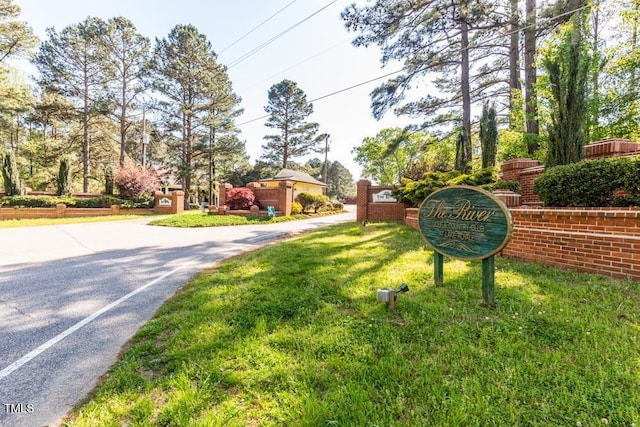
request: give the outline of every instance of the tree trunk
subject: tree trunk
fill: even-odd
[[[89,124],[89,109],[88,84],[85,77],[83,103],[83,152],[83,192],[87,193],[89,190],[89,177],[90,169],[89,165],[90,153]]]
[[[472,156],[471,135],[471,110],[470,87],[470,72],[469,49],[469,29],[466,20],[466,5],[461,6],[461,18],[460,23],[461,27],[461,85],[463,108],[463,149],[463,169],[459,172],[466,173],[470,172]]]
[[[127,88],[126,79],[123,79],[122,91],[121,96],[121,103],[120,126],[120,154],[119,163],[122,168],[125,163],[125,154],[126,132],[126,94]]]
[[[510,0],[511,13],[510,30],[509,66],[510,70],[510,85],[509,106],[512,118],[513,116],[513,110],[516,106],[514,100],[515,94],[521,91],[520,74],[520,49],[519,45],[520,41],[519,26],[520,20],[518,8],[518,0]],[[514,129],[514,123],[510,123],[510,128]]]
[[[535,91],[535,87],[537,78],[537,70],[535,65],[536,45],[536,0],[526,0],[525,8],[526,12],[526,18],[524,34],[524,56],[525,78],[525,107],[526,131],[528,138],[528,152],[531,156],[538,148],[539,125],[537,115],[537,103]]]

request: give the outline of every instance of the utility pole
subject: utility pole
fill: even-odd
[[[142,153],[141,164],[144,169],[145,167],[146,155],[146,151],[148,140],[148,139],[146,131],[146,119],[145,115],[146,111],[146,106],[143,106],[142,121]]]
[[[328,164],[328,151],[329,147],[328,143],[329,139],[329,134],[326,134],[325,139],[325,154],[324,171],[323,176],[325,185],[327,184]],[[325,186],[325,190],[326,192],[326,188]]]

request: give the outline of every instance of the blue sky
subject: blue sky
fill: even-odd
[[[185,0],[177,1],[155,0],[13,0],[22,9],[20,19],[27,22],[40,37],[44,39],[46,27],[54,27],[58,31],[68,25],[77,23],[90,16],[106,19],[116,16],[124,16],[133,22],[140,33],[152,39],[165,37],[176,24],[192,24],[210,40],[221,64],[229,65],[264,43],[323,8],[327,7],[256,53],[230,67],[228,71],[235,90],[243,99],[244,114],[237,122],[242,124],[240,138],[246,141],[247,150],[253,161],[262,154],[263,136],[271,132],[264,125],[265,119],[251,121],[264,115],[268,89],[274,84],[286,78],[297,82],[311,100],[359,84],[400,68],[394,64],[381,69],[379,51],[375,48],[355,48],[351,44],[354,35],[347,32],[339,16],[341,11],[350,4],[351,0]],[[373,136],[386,127],[406,125],[409,121],[389,115],[379,122],[371,117],[369,92],[384,80],[379,80],[339,94],[314,102],[314,113],[309,119],[320,124],[320,131],[331,134],[329,160],[337,160],[350,170],[356,182],[360,177],[361,171],[352,159],[351,150],[367,136]],[[279,14],[243,39],[230,46],[248,32],[283,8]],[[322,158],[323,153],[314,156]]]

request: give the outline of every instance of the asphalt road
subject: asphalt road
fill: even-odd
[[[338,222],[355,220],[353,209],[350,213],[277,224],[193,229],[180,229],[148,226],[144,220],[5,229],[0,229],[0,426],[25,427],[57,425],[73,406],[91,391],[99,378],[114,363],[121,348],[161,305],[193,275],[217,261],[260,246],[292,233],[302,232]]]

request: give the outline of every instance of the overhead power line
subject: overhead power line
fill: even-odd
[[[311,103],[331,97],[336,95],[356,88],[367,84],[399,73],[403,71],[403,69],[400,69],[393,72],[382,75],[356,84],[333,92],[324,95],[313,99],[309,101]],[[241,126],[269,117],[270,116],[267,114],[241,123],[236,126]]]
[[[293,0],[268,18],[246,33],[226,47],[217,53],[221,54],[251,34],[265,24],[278,15],[298,0]]]
[[[311,103],[317,101],[322,100],[367,84],[402,72],[405,69],[403,68],[356,84],[324,95],[313,99],[309,101]],[[587,8],[589,6],[583,6],[563,13],[551,18],[555,19],[572,14]],[[269,117],[269,115],[264,115],[238,124],[237,126],[242,126]],[[512,33],[511,31],[506,34],[502,34],[488,40],[501,38]],[[318,11],[313,14],[315,14],[334,3],[335,3],[335,0]],[[515,31],[521,31],[529,26],[524,26]],[[304,19],[306,20],[314,15],[312,15]],[[474,46],[468,46],[467,49],[468,49]],[[296,26],[303,22],[304,20],[299,23]]]
[[[330,6],[337,2],[337,0],[332,1],[313,13],[270,39],[253,49],[240,57],[228,64],[227,68],[229,69],[237,65],[255,54],[267,46],[310,19]]]

